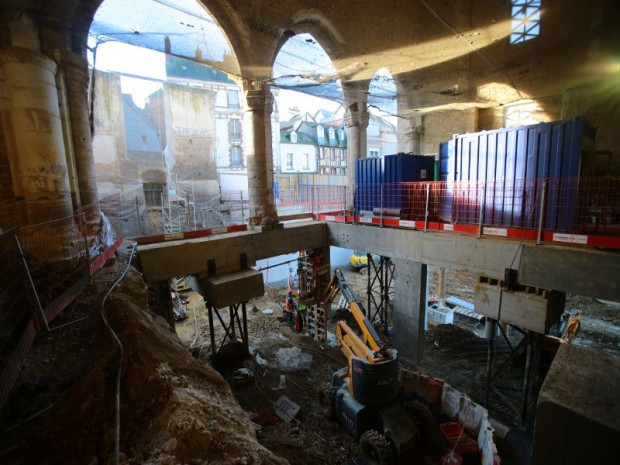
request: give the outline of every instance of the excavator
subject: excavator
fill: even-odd
[[[335,419],[359,440],[362,462],[366,465],[388,465],[420,442],[422,430],[433,422],[431,414],[420,405],[404,404],[399,379],[397,350],[386,347],[367,316],[364,308],[350,284],[345,279],[340,269],[336,269],[324,293],[325,305],[332,303],[339,293],[343,296],[359,330],[360,335],[343,320],[337,322],[336,337],[338,344],[348,361],[348,365],[333,374],[329,387],[319,391],[319,400],[326,416]]]

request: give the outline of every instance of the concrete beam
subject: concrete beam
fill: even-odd
[[[284,228],[258,232],[233,233],[197,239],[140,246],[138,250],[145,278],[160,280],[206,272],[210,259],[215,261],[217,275],[242,270],[240,255],[245,254],[250,267],[257,260],[305,249],[332,245],[357,250],[363,250],[385,256],[466,272],[503,280],[505,268],[518,268],[518,280],[521,284],[620,302],[620,282],[611,278],[620,275],[620,253],[566,246],[538,245],[508,239],[485,237],[479,239],[469,236],[436,232],[427,232],[349,224],[306,221],[286,224]]]
[[[258,260],[298,251],[303,249],[323,247],[327,245],[325,223],[307,221],[299,223],[286,224],[284,228],[270,230],[263,232],[249,232],[225,234],[196,239],[169,242],[139,246],[138,251],[142,272],[147,279],[164,280],[182,276],[205,273],[209,268],[209,261],[214,260],[217,275],[234,272],[242,269],[241,254],[246,254],[248,267],[253,265]]]
[[[363,250],[381,255],[453,269],[459,271],[472,273],[494,278],[503,278],[505,268],[509,267],[515,254],[517,254],[516,264],[521,254],[517,242],[496,240],[488,238],[478,239],[474,237],[443,233],[414,231],[410,230],[335,223],[327,223],[328,239],[331,245],[357,250]]]
[[[215,308],[222,308],[238,304],[264,295],[264,285],[261,271],[249,270],[245,270],[240,272],[207,278],[198,278],[195,276],[190,276],[187,280],[188,284],[196,291],[200,293],[208,304]]]
[[[436,232],[426,232],[329,222],[327,226],[329,244],[336,246],[366,251],[382,255],[476,274],[496,279],[503,279],[505,268],[518,268],[518,280],[521,284],[611,300],[620,301],[620,283],[611,277],[620,275],[620,253],[566,246],[522,244],[517,240],[487,237],[479,239],[469,236]]]
[[[542,296],[532,292],[516,291],[512,292],[504,291],[500,286],[481,283],[477,283],[475,287],[475,312],[495,320],[513,324],[521,328],[537,332],[542,334],[546,334],[551,325],[557,321],[565,309],[565,293],[554,291],[545,291]]]
[[[519,275],[518,279],[521,284],[543,288],[560,290],[574,294],[616,301],[620,301],[620,254],[584,248],[528,244],[524,245],[519,266]]]

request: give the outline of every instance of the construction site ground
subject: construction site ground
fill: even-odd
[[[132,269],[116,290],[105,307],[111,327],[115,329],[124,345],[122,358],[102,317],[101,298],[124,269],[128,251],[124,249],[116,261],[98,272],[84,294],[52,322],[53,331],[38,335],[7,404],[2,411],[3,432],[0,436],[0,464],[114,464],[116,374],[121,366],[120,427],[120,464],[286,464],[312,465],[356,463],[349,460],[360,456],[356,442],[339,424],[323,419],[315,390],[327,384],[333,372],[345,365],[345,359],[338,348],[320,344],[306,335],[294,332],[282,317],[285,287],[267,287],[265,296],[248,303],[248,332],[253,358],[233,363],[235,351],[225,352],[232,362],[218,374],[209,364],[210,343],[208,321],[201,297],[189,292],[189,318],[176,323],[176,333],[171,331],[164,320],[148,311],[146,287],[139,273]],[[402,359],[401,366],[439,377],[484,405],[487,345],[476,322],[458,317],[454,325],[430,326],[425,334],[424,361],[417,368]],[[569,295],[567,308],[582,311],[582,327],[573,343],[615,356],[620,352],[620,314],[614,305]],[[296,347],[313,358],[310,370],[289,371],[277,365],[277,350]],[[472,301],[475,277],[447,272],[447,293]],[[295,420],[289,423],[269,416],[281,396],[285,396],[301,408]],[[505,425],[515,427],[520,422],[513,408],[494,397],[490,414]],[[502,380],[502,386],[516,390],[508,398],[515,402],[522,384],[522,360],[518,358]],[[343,270],[365,304],[367,275]],[[503,449],[502,463],[524,463],[518,452]],[[508,352],[506,342],[497,341],[497,364]],[[238,367],[249,368],[254,376],[246,379],[233,371]],[[437,270],[431,270],[430,293],[436,295]],[[259,430],[250,420],[250,414],[258,422],[267,423]],[[437,463],[431,453],[419,463]],[[220,325],[215,325],[218,339],[223,335]],[[516,341],[520,335],[511,332],[510,340]]]

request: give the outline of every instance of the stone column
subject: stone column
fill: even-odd
[[[357,159],[367,155],[367,128],[369,120],[369,115],[366,107],[366,103],[360,101],[349,105],[346,111],[344,121],[347,131],[347,211],[353,211],[354,207],[355,181],[355,164]]]
[[[422,360],[424,343],[424,330],[427,310],[428,294],[428,268],[426,264],[399,259],[393,259],[395,264],[394,279],[394,305],[393,309],[394,329],[394,345],[400,355],[417,364]]]
[[[91,128],[89,119],[88,96],[89,76],[87,58],[74,53],[65,53],[61,58],[61,63],[65,80],[67,95],[67,102],[71,127],[71,132],[80,198],[82,206],[98,201],[98,194],[96,180],[96,173],[93,153]]]
[[[273,98],[267,85],[259,86],[246,83],[246,96],[245,125],[244,130],[246,145],[246,152],[250,209],[249,223],[251,227],[258,226],[268,229],[274,227],[278,222],[273,193],[273,168],[271,122],[270,116],[272,110]]]
[[[55,62],[41,53],[37,28],[27,15],[21,15],[18,20],[9,23],[10,45],[0,50],[0,119],[13,180],[13,188],[16,200],[24,214],[25,220],[29,225],[71,215],[73,210],[60,114],[56,78],[57,68]]]
[[[409,120],[408,127],[407,127],[404,134],[405,140],[405,153],[411,153],[417,155],[421,155],[421,139],[424,132],[423,117],[414,117]]]

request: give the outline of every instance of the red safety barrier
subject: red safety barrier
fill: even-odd
[[[315,219],[424,230],[430,230],[544,242],[616,248],[620,247],[620,177],[603,177],[599,178],[575,178],[456,182],[440,181],[428,182],[369,184],[356,186],[355,215],[344,216],[343,209],[335,209],[329,213],[315,212]]]
[[[220,234],[245,231],[247,230],[247,225],[243,224],[244,225],[236,225],[210,229],[204,229],[167,234],[160,234],[148,236],[143,236],[136,238],[138,245],[144,245],[165,242],[179,240],[193,239],[210,236],[216,234]]]

